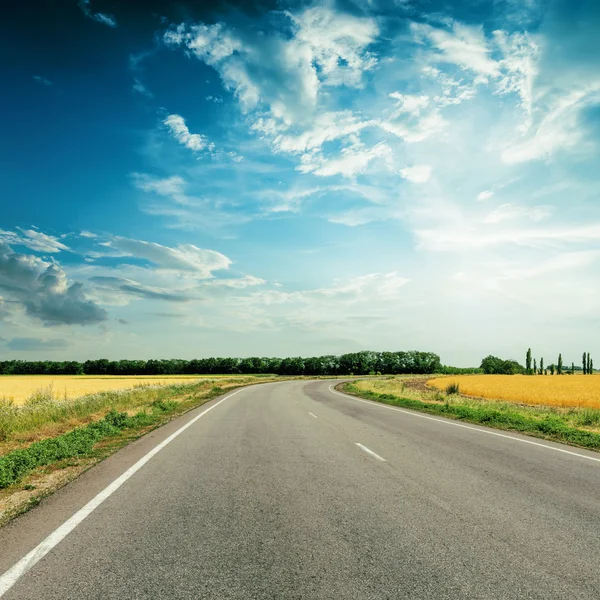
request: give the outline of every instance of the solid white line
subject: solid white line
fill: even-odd
[[[318,416],[314,414],[311,412],[309,412],[309,416],[310,415],[316,419],[318,419]]]
[[[103,502],[117,490],[155,455],[167,445],[206,414],[226,400],[242,390],[240,389],[227,396],[205,410],[179,429],[150,451],[120,476],[99,493],[89,502],[47,537],[36,547],[0,577],[0,598],[30,569],[57,545]]]
[[[383,462],[386,462],[386,460],[368,448],[363,445],[359,443],[356,443],[357,446],[361,448],[361,449],[375,458]]]
[[[529,440],[519,438],[509,435],[456,422],[451,420],[433,417],[421,414],[417,412],[390,406],[385,404],[362,399],[346,394],[334,390],[330,384],[329,389],[332,393],[377,407],[393,410],[415,417],[431,420],[443,424],[462,428],[481,433],[508,439],[515,441],[540,447],[549,450],[567,454],[592,461],[596,462],[600,462],[600,458],[593,457]]]

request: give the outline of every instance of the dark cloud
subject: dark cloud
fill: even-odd
[[[105,290],[113,290],[117,293],[122,293],[126,295],[145,299],[170,301],[175,302],[185,302],[191,299],[183,293],[175,293],[159,288],[144,285],[132,280],[118,277],[102,276],[90,277],[90,282],[96,286]]]
[[[107,312],[85,296],[82,283],[76,282],[69,284],[65,273],[57,263],[48,263],[34,256],[15,253],[7,244],[0,242],[0,291],[7,300],[20,303],[24,306],[27,314],[42,321],[47,325],[78,324],[83,325],[97,323],[107,319]]]
[[[65,339],[43,340],[35,338],[15,338],[10,340],[6,343],[6,347],[10,350],[17,351],[28,351],[51,350],[58,350],[68,348],[69,344]]]

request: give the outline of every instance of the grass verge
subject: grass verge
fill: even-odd
[[[8,441],[0,446],[0,526],[37,505],[41,500],[130,442],[173,419],[227,392],[242,386],[278,380],[275,376],[270,378],[245,376],[191,384],[132,390],[122,394],[107,393],[103,400],[109,402],[109,410],[98,413],[97,398],[80,399],[83,404],[75,412],[83,411],[79,419],[70,414],[57,422],[34,418],[33,423],[41,422],[41,427],[31,429],[30,414],[25,418],[26,428],[17,430]],[[43,411],[47,415],[60,416],[67,407],[46,406]],[[48,426],[57,425],[63,431],[57,435],[48,435]],[[86,402],[91,402],[92,412],[83,410]],[[124,406],[125,410],[117,411],[116,405]]]
[[[410,389],[398,378],[394,383],[383,381],[379,386],[384,389],[377,390],[377,382],[371,381],[365,386],[363,380],[340,384],[340,390],[351,395],[391,405],[435,415],[487,426],[531,435],[553,441],[598,451],[600,450],[600,433],[574,426],[573,422],[582,417],[575,411],[561,411],[527,406],[468,398],[455,394],[445,395],[440,392],[427,392]],[[395,384],[398,388],[398,392],[389,392]]]
[[[172,412],[178,405],[174,402],[155,401],[152,405],[150,412],[141,411],[131,417],[125,412],[118,412],[114,409],[108,412],[103,419],[93,422],[86,426],[77,428],[65,434],[33,443],[29,447],[12,451],[0,457],[0,489],[8,487],[18,482],[27,474],[37,467],[43,466],[65,459],[89,454],[97,442],[105,438],[119,434],[123,429],[131,429],[150,426],[156,423],[162,414]]]
[[[214,389],[225,390],[235,386],[276,379],[275,377],[231,376],[226,378],[210,379],[202,379],[189,383],[179,383],[171,385],[144,386],[123,390],[104,391],[86,395],[76,399],[64,401],[57,400],[46,390],[39,390],[23,405],[18,405],[10,401],[0,401],[0,456],[16,444],[29,443],[44,437],[52,437],[98,418],[102,414],[107,410],[131,411],[150,406],[154,402],[168,401],[190,395],[199,396],[209,393]]]

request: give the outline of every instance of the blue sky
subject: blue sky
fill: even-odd
[[[600,46],[600,5],[592,0],[513,0],[438,2],[434,0],[235,3],[76,1],[32,2],[8,9],[6,32],[0,44],[4,88],[0,146],[0,357],[53,359],[191,357],[218,355],[313,355],[371,349],[420,349],[438,352],[446,364],[475,365],[488,353],[520,358],[528,346],[551,361],[560,351],[568,363],[598,348],[600,280]]]

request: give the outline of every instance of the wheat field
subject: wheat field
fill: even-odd
[[[542,405],[564,407],[575,407],[600,409],[600,376],[542,375],[531,376],[521,375],[462,375],[440,377],[427,381],[430,386],[444,391],[450,383],[458,383],[460,387],[460,393],[477,397],[534,405]]]
[[[128,389],[140,386],[146,386],[169,385],[181,383],[192,383],[196,380],[215,377],[193,375],[185,376],[150,376],[76,375],[2,375],[0,379],[0,400],[12,400],[17,404],[24,404],[31,396],[41,395],[58,400],[71,400],[85,395],[102,391]]]

